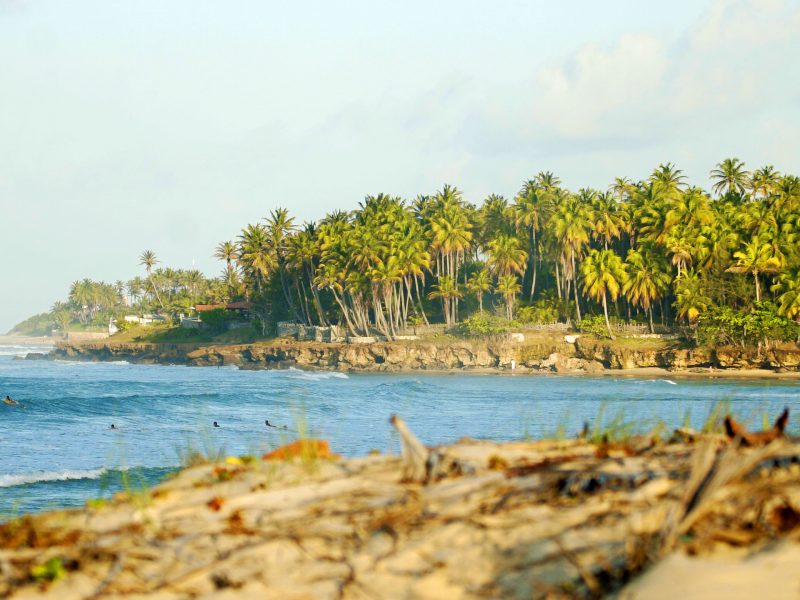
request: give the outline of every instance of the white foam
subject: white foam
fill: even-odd
[[[291,367],[288,370],[293,377],[309,381],[319,381],[329,379],[349,379],[348,375],[341,372],[311,371],[307,371]]]
[[[12,475],[0,475],[0,488],[5,488],[35,483],[87,479],[97,479],[105,473],[107,469],[101,468],[90,470],[68,470],[49,472],[43,472]]]
[[[667,379],[666,379],[659,380],[669,384],[673,385],[677,385],[678,384],[674,381]]]
[[[30,353],[46,353],[52,350],[52,346],[21,345],[13,345],[2,344],[0,347],[0,356],[9,356],[24,357]]]

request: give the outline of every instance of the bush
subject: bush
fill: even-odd
[[[797,341],[800,337],[800,325],[778,314],[776,306],[772,302],[764,301],[756,304],[751,310],[735,310],[726,306],[713,306],[698,319],[697,338],[700,344],[709,346],[724,345],[744,345],[784,341]]]
[[[609,335],[605,320],[602,315],[592,315],[584,318],[578,323],[577,327],[580,332],[592,334],[600,338],[608,338]]]
[[[472,337],[477,336],[498,335],[510,331],[516,322],[497,316],[486,313],[482,314],[474,314],[459,324],[456,328],[456,334]]]
[[[198,315],[201,321],[207,330],[213,333],[219,333],[225,331],[227,327],[227,323],[231,320],[230,314],[223,307],[211,310],[202,312]]]
[[[530,306],[521,307],[517,312],[516,320],[523,324],[535,325],[542,324],[547,324],[559,321],[559,308],[551,302],[544,300],[540,300]]]

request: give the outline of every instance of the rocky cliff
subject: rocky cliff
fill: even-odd
[[[234,366],[251,369],[298,367],[347,371],[474,370],[489,370],[527,372],[596,373],[609,370],[655,367],[677,370],[709,368],[722,369],[768,369],[782,371],[800,371],[800,346],[790,345],[764,350],[737,347],[685,348],[677,344],[660,341],[636,340],[637,344],[629,345],[624,341],[610,341],[580,336],[574,344],[553,337],[516,342],[508,340],[466,340],[377,342],[370,344],[351,344],[278,340],[248,344],[221,344],[217,345],[179,344],[117,343],[110,341],[59,344],[49,357],[61,359],[107,361],[120,360],[142,363],[184,364],[194,366]]]

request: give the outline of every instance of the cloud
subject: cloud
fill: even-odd
[[[627,34],[609,46],[585,45],[557,63],[541,69],[535,76],[535,90],[530,109],[530,126],[541,135],[576,140],[595,140],[605,138],[673,138],[696,129],[722,125],[731,119],[745,121],[762,112],[796,100],[800,85],[800,71],[780,66],[800,53],[800,9],[797,3],[778,0],[721,1],[716,2],[703,18],[674,42],[652,34]]]

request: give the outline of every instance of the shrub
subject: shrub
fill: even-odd
[[[517,312],[516,320],[523,324],[532,324],[532,325],[553,323],[559,320],[559,308],[551,302],[544,300],[540,300],[530,306],[521,307]]]
[[[486,313],[482,314],[474,314],[460,323],[455,330],[457,334],[471,337],[476,336],[498,335],[509,331],[516,323],[499,316],[492,315]]]
[[[199,315],[200,320],[208,331],[215,333],[219,333],[225,330],[229,321],[232,319],[229,314],[223,307],[211,310],[202,312]]]
[[[697,338],[700,344],[712,346],[737,344],[742,345],[786,341],[796,341],[800,336],[800,325],[778,314],[776,305],[767,301],[762,301],[749,310],[736,310],[726,306],[713,306],[698,319]]]
[[[584,318],[578,323],[577,327],[580,332],[592,334],[600,338],[608,338],[609,336],[604,317],[601,315],[592,315]]]

